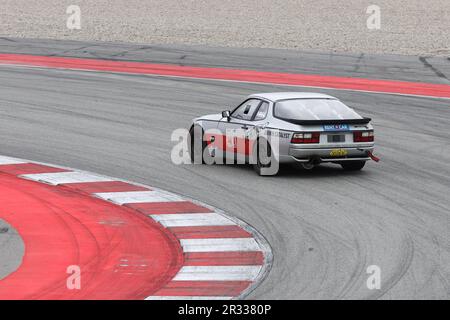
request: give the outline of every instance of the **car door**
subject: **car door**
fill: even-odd
[[[218,125],[218,129],[221,131],[224,138],[221,150],[223,155],[225,155],[227,159],[232,159],[236,156],[238,163],[244,163],[246,158],[251,151],[250,145],[248,137],[254,128],[254,117],[258,110],[263,100],[252,98],[245,101],[232,112],[229,121],[226,118],[221,120]]]
[[[245,155],[250,156],[253,150],[261,129],[266,127],[268,125],[267,116],[269,109],[269,102],[263,100],[259,105],[252,118],[248,123],[247,127],[246,136],[246,150],[248,151]]]

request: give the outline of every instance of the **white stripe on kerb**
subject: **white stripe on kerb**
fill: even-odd
[[[4,156],[0,156],[0,165],[18,164],[27,163],[28,163],[27,161],[20,159],[9,157]]]
[[[184,252],[216,252],[239,251],[259,251],[260,248],[257,242],[252,238],[218,238],[214,239],[210,238],[211,239],[181,239],[180,242]]]
[[[194,226],[214,226],[231,225],[235,225],[234,222],[216,213],[190,213],[186,214],[168,214],[150,215],[153,219],[159,222],[166,227]]]
[[[146,300],[230,300],[234,297],[222,296],[150,296],[145,299]]]
[[[55,185],[69,183],[76,183],[95,182],[114,181],[114,179],[87,173],[74,171],[68,172],[49,173],[33,174],[29,174],[21,175],[20,177],[36,181],[44,182],[50,184]]]
[[[95,193],[96,196],[109,201],[113,202],[117,204],[136,203],[159,202],[170,202],[185,201],[181,197],[171,193],[162,191],[132,191],[130,192],[113,192],[99,193]]]
[[[261,270],[262,266],[183,266],[176,276],[174,277],[173,281],[251,281],[255,279],[258,275]]]

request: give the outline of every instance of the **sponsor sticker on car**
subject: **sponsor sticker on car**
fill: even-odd
[[[325,131],[348,131],[349,129],[349,125],[347,124],[334,124],[330,125],[323,125],[324,132]]]

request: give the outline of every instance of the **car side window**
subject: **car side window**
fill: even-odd
[[[257,99],[249,99],[239,106],[231,115],[233,118],[245,120],[251,120],[252,117],[255,112],[261,101]]]
[[[263,120],[266,116],[268,111],[269,105],[269,103],[264,101],[259,108],[255,116],[254,120]]]

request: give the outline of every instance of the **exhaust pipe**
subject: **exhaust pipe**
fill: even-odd
[[[309,170],[313,169],[315,166],[321,163],[321,161],[320,157],[316,156],[315,157],[311,157],[309,161],[307,162],[302,162],[301,164],[304,169]]]
[[[306,162],[305,164],[305,162],[301,163],[302,167],[307,170],[310,170],[314,168],[315,166],[311,161],[310,162]]]

